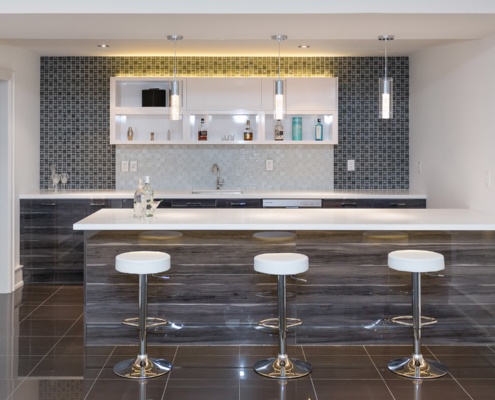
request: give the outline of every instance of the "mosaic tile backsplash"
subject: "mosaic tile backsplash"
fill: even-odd
[[[226,188],[259,189],[407,189],[409,185],[409,59],[404,57],[388,57],[389,76],[394,77],[394,118],[390,120],[378,120],[378,78],[383,75],[384,59],[379,57],[337,57],[282,58],[282,76],[289,77],[313,76],[334,76],[339,78],[339,144],[335,146],[217,146],[212,145],[204,146],[113,146],[109,144],[109,77],[114,76],[169,76],[173,74],[173,57],[41,57],[40,188],[49,187],[50,165],[54,164],[58,172],[68,172],[70,189],[96,189],[135,188],[137,176],[119,172],[120,160],[137,160],[139,167],[139,176],[148,174],[153,177],[156,189],[172,189],[209,188],[214,180],[210,164],[217,163],[221,167]],[[178,57],[178,70],[181,76],[278,76],[278,57]],[[264,171],[264,160],[272,158],[275,164],[274,172]],[[356,170],[352,172],[346,171],[349,158],[355,160]]]

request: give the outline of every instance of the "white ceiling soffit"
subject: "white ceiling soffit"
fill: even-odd
[[[69,2],[65,0],[17,0],[4,5],[0,0],[0,44],[21,47],[45,56],[170,56],[173,52],[173,43],[165,39],[168,34],[180,34],[185,38],[177,44],[177,56],[274,56],[278,54],[278,44],[269,38],[274,34],[287,34],[289,39],[281,44],[281,56],[374,56],[383,54],[384,44],[376,40],[379,35],[392,34],[396,39],[388,45],[389,55],[406,56],[426,47],[467,40],[476,40],[495,33],[495,0],[473,0],[469,2],[452,0],[418,0],[414,2],[403,0],[348,0],[338,5],[323,0],[271,0],[242,2],[230,0],[207,1],[203,0],[149,0],[131,1],[87,0],[83,2]],[[105,42],[110,48],[102,49],[96,45]],[[311,45],[309,49],[299,49],[302,44]]]

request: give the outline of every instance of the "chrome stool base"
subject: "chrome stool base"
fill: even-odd
[[[139,379],[146,379],[158,377],[167,374],[172,368],[172,364],[166,360],[138,356],[137,358],[124,360],[118,363],[114,366],[113,371],[116,375],[126,378]]]
[[[287,357],[283,358],[279,356],[257,362],[253,367],[255,371],[262,376],[274,379],[291,379],[300,378],[310,374],[312,371],[312,366],[309,364],[303,361],[295,359],[290,359]]]
[[[418,359],[413,355],[412,357],[395,359],[389,362],[388,365],[389,370],[401,376],[414,379],[433,379],[442,377],[448,373],[447,367],[441,363],[437,361],[424,359],[422,356]]]

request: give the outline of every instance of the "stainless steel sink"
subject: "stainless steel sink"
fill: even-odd
[[[216,190],[207,190],[209,189],[201,190],[196,190],[192,189],[192,194],[207,194],[212,195],[210,194],[226,195],[241,194],[244,192],[241,190],[226,190],[222,189]]]

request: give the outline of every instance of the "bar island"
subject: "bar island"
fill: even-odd
[[[303,324],[288,334],[288,344],[410,344],[411,329],[389,322],[392,316],[411,314],[411,275],[390,270],[387,266],[388,252],[401,249],[419,249],[435,251],[445,255],[446,267],[442,274],[426,275],[423,280],[423,315],[436,318],[439,323],[423,328],[424,343],[466,345],[494,343],[495,337],[495,216],[462,209],[158,209],[154,217],[144,220],[134,219],[132,209],[103,209],[74,224],[74,230],[85,230],[85,344],[90,345],[134,344],[137,336],[134,328],[121,325],[121,320],[137,315],[138,277],[115,272],[115,255],[126,251],[147,250],[163,251],[171,255],[170,279],[149,277],[149,315],[168,319],[169,324],[149,331],[149,344],[275,344],[272,332],[257,325],[258,320],[276,316],[276,278],[254,272],[253,266],[254,255],[270,252],[299,252],[309,256],[310,270],[303,275],[307,282],[288,279],[288,317],[302,318]],[[291,232],[285,239],[259,232]]]

